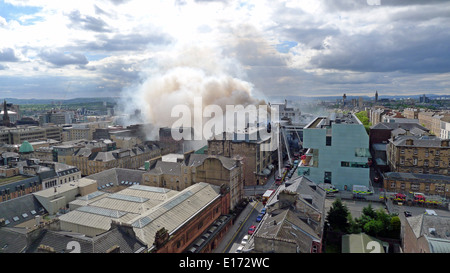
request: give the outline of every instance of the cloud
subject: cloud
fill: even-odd
[[[119,34],[121,33],[110,36],[103,34],[97,35],[95,41],[83,41],[81,40],[75,43],[82,48],[92,51],[110,52],[119,51],[141,51],[147,49],[151,44],[162,45],[169,44],[171,40],[167,35],[154,33],[144,34],[135,33],[125,34]]]
[[[61,50],[45,50],[41,52],[40,52],[39,56],[43,60],[54,65],[59,67],[69,65],[84,65],[88,64],[89,61],[87,60],[86,56],[80,53],[68,53]]]
[[[72,27],[72,26],[86,30],[97,32],[110,32],[109,26],[102,19],[87,15],[83,15],[78,11],[72,11],[68,16],[72,24],[68,27]]]
[[[0,49],[0,62],[17,62],[20,60],[17,56],[14,49],[10,48],[2,48],[4,49]]]

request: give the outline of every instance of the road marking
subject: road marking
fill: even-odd
[[[248,219],[252,212],[256,207],[259,202],[260,201],[256,201],[256,202],[252,209],[245,219],[243,220],[241,225],[240,225],[238,229],[235,233],[234,235],[229,242],[222,253],[226,253],[226,251],[229,247],[231,243],[235,238],[242,228],[244,224]]]

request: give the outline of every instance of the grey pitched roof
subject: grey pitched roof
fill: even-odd
[[[129,169],[117,168],[113,168],[98,173],[87,176],[86,178],[92,179],[97,181],[97,186],[101,186],[112,182],[115,186],[120,185],[121,181],[142,182],[142,175],[145,171]]]
[[[100,235],[94,237],[94,253],[106,253],[111,247],[118,246],[120,247],[120,252],[129,253],[134,253],[143,248],[147,248],[146,244],[141,241],[136,237],[132,236],[123,230],[120,226],[119,228],[115,228],[107,232]]]
[[[380,122],[370,128],[370,129],[375,130],[379,129],[386,130],[393,130],[399,128],[409,131],[413,129],[414,128],[418,128],[424,131],[429,132],[429,129],[426,128],[417,123],[405,122],[407,123],[395,122]]]
[[[86,148],[85,147],[78,149],[74,154],[75,156],[84,157],[89,157],[91,154],[92,153],[90,148]]]
[[[4,218],[4,219],[9,221],[9,224],[7,224],[7,227],[12,227],[27,221],[34,219],[34,217],[42,212],[46,211],[33,194],[28,194],[21,197],[16,198],[6,201],[0,203],[0,218]],[[26,215],[22,214],[26,213]]]
[[[388,140],[391,142],[396,146],[403,146],[422,147],[441,147],[441,139],[439,138],[435,138],[416,136],[406,136],[402,135],[397,137],[392,140],[393,139]],[[413,145],[407,145],[407,140],[411,140],[412,139],[413,141]]]
[[[146,248],[146,245],[138,239],[133,237],[119,228],[113,228],[113,229],[92,238],[86,237],[82,234],[60,231],[53,231],[44,229],[38,237],[31,243],[26,252],[29,253],[34,253],[39,252],[39,245],[45,245],[53,248],[56,253],[62,253],[64,252],[69,253],[74,250],[69,245],[70,242],[74,242],[78,243],[80,247],[79,249],[80,253],[105,253],[114,246],[120,246],[120,252],[129,253],[133,253],[143,248]]]
[[[304,198],[309,196],[312,200],[311,206],[321,213],[323,213],[324,203],[325,205],[326,194],[325,190],[318,186],[313,182],[307,178],[302,176],[285,185],[286,183],[281,186],[279,190],[283,190],[283,186],[288,190],[299,193],[300,197]]]
[[[9,228],[3,227],[1,228],[0,229],[0,253],[19,253],[26,249],[27,244],[27,240],[26,235],[21,229],[13,228]]]
[[[149,173],[156,174],[164,174],[181,175],[181,164],[176,162],[172,162],[158,161],[155,166],[155,167],[150,170]]]
[[[304,221],[300,220],[296,214],[290,210],[286,209],[281,213],[274,216],[269,216],[258,230],[255,234],[256,238],[271,239],[294,243],[299,247],[301,253],[309,253],[311,248],[311,241],[320,241],[319,237],[312,228],[307,225]]]
[[[237,162],[235,159],[228,157],[217,155],[196,154],[191,154],[186,158],[185,163],[185,165],[190,166],[198,166],[202,164],[206,159],[213,158],[220,160],[222,164],[226,169],[230,170],[235,167]]]
[[[414,216],[406,218],[408,223],[412,230],[416,238],[423,236],[425,236],[429,243],[432,251],[450,253],[450,217],[433,215],[422,214],[420,215]]]
[[[410,181],[419,180],[422,182],[427,182],[434,183],[437,181],[440,183],[450,183],[450,176],[434,174],[428,174],[410,173],[392,172],[388,172],[383,175],[387,178],[399,180],[403,180]]]

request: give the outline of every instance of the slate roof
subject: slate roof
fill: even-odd
[[[0,253],[20,253],[24,250],[26,249],[27,244],[27,240],[25,232],[23,232],[24,228],[11,228],[4,227],[0,228]]]
[[[86,178],[92,179],[97,181],[97,185],[102,186],[112,182],[116,186],[121,185],[119,184],[123,181],[137,182],[142,183],[142,176],[145,172],[145,171],[129,169],[119,168],[113,168],[111,169],[105,170],[101,172],[87,176]]]
[[[29,194],[19,197],[9,200],[0,203],[0,217],[10,222],[5,226],[12,227],[18,225],[29,220],[33,220],[36,215],[45,213],[45,210],[33,194]],[[23,214],[26,213],[26,217],[25,218]]]
[[[386,178],[400,180],[411,181],[418,180],[422,182],[430,182],[434,183],[437,181],[440,183],[450,183],[450,176],[434,174],[426,174],[412,173],[390,172],[388,172],[383,174]]]
[[[294,243],[299,247],[301,253],[310,253],[311,249],[311,241],[320,241],[319,237],[312,228],[308,226],[305,222],[299,219],[295,213],[290,210],[284,210],[283,212],[277,215],[268,217],[254,235],[257,238],[270,239]]]
[[[80,253],[106,253],[111,248],[116,245],[120,247],[120,252],[127,253],[133,253],[147,246],[138,239],[134,238],[119,228],[115,228],[92,238],[86,237],[82,234],[60,231],[43,230],[39,237],[29,246],[26,252],[29,253],[34,253],[39,252],[39,246],[44,245],[52,247],[56,253],[70,253],[74,249],[70,247],[69,242],[77,242],[80,247]]]
[[[298,196],[303,197],[310,196],[312,199],[312,204],[310,204],[314,209],[323,214],[323,210],[325,202],[326,194],[325,190],[319,187],[313,182],[307,178],[302,176],[283,184],[279,188],[279,192],[285,189],[291,191],[301,194]],[[272,198],[271,203],[277,202],[276,198]]]
[[[424,214],[419,215],[406,218],[408,223],[413,231],[417,239],[421,236],[427,236],[428,238],[432,238],[450,240],[450,217]]]
[[[396,146],[421,147],[442,147],[441,144],[441,139],[439,138],[434,138],[415,136],[399,136],[392,140],[393,139],[389,140],[391,142]],[[406,144],[407,140],[409,140],[412,139],[413,141],[413,145],[408,145]]]
[[[232,158],[223,156],[212,155],[202,154],[191,154],[186,158],[185,163],[185,165],[190,166],[198,166],[202,164],[206,159],[211,158],[219,159],[224,167],[229,170],[233,169],[236,165],[236,160]]]
[[[169,162],[161,161],[157,161],[155,167],[150,170],[149,173],[152,174],[166,174],[177,175],[181,175],[181,164],[176,162]]]
[[[415,128],[417,128],[427,132],[430,130],[426,128],[417,123],[405,122],[406,123],[396,122],[380,122],[370,128],[372,130],[382,129],[383,130],[394,130],[400,128],[404,130],[409,131]]]

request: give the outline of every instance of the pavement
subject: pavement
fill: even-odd
[[[235,220],[233,225],[232,226],[228,231],[221,242],[213,252],[214,253],[227,253],[226,251],[231,247],[233,242],[235,238],[243,227],[246,221],[251,213],[260,203],[259,201],[252,201],[251,203],[250,201]]]

